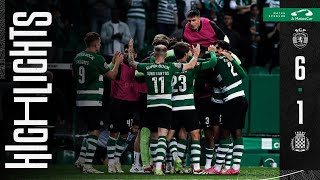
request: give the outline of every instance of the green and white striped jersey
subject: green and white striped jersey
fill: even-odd
[[[183,64],[179,63],[167,63],[165,62],[160,64],[152,63],[139,63],[137,67],[137,71],[144,73],[148,89],[147,98],[147,107],[158,107],[162,106],[170,108],[172,108],[172,104],[171,100],[172,96],[172,85],[171,87],[172,78],[173,74],[177,72],[181,72],[182,68],[183,68]],[[151,59],[155,58],[152,55]]]
[[[73,62],[73,73],[76,80],[76,87],[77,91],[76,104],[78,106],[102,106],[102,98],[104,89],[103,80],[103,76],[106,72],[110,70],[108,66],[103,57],[95,53],[91,52],[81,51],[83,52],[78,53],[75,58]]]
[[[219,104],[223,104],[224,102],[224,93],[222,91],[222,87],[216,87],[216,85],[213,89],[211,100],[213,102]]]
[[[172,106],[173,106],[172,110],[174,111],[187,110],[191,110],[195,109],[194,98],[194,85],[195,79],[199,70],[203,70],[208,69],[213,67],[217,61],[217,59],[215,53],[211,52],[210,54],[211,58],[207,58],[210,60],[208,61],[202,62],[198,62],[194,69],[191,69],[187,71],[182,72],[178,72],[174,74],[172,81],[173,92],[172,97]],[[191,57],[189,57],[190,61]]]
[[[133,18],[144,19],[146,18],[144,4],[143,5],[143,0],[132,0],[127,15],[128,18]]]
[[[221,103],[226,102],[237,97],[245,96],[242,84],[242,80],[243,76],[247,76],[243,70],[240,66],[236,61],[232,61],[230,62],[225,56],[221,56],[217,58],[217,63],[215,67],[215,71],[218,73],[217,78],[218,81],[221,86],[222,87],[218,86],[214,88],[213,87],[213,92],[212,101],[217,103]],[[223,101],[221,101],[222,96],[223,97]],[[241,73],[239,76],[238,72]],[[243,75],[244,72],[245,75]]]

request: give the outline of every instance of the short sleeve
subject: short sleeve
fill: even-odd
[[[141,72],[145,74],[146,72],[146,68],[149,63],[140,63],[137,65],[137,69],[140,73]]]
[[[183,64],[181,63],[171,63],[170,65],[170,69],[172,73],[181,72],[183,68]]]
[[[104,74],[110,70],[110,67],[109,69],[108,65],[105,60],[102,56],[98,56],[97,59],[97,66],[99,73],[100,74]]]

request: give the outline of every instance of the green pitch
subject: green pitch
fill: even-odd
[[[52,179],[57,180],[70,180],[68,179],[82,180],[93,179],[91,180],[114,179],[172,179],[182,179],[186,180],[190,179],[220,179],[238,179],[242,179],[251,180],[260,179],[258,180],[271,178],[279,176],[279,168],[248,167],[242,167],[240,175],[203,175],[181,174],[170,174],[162,176],[156,176],[152,174],[137,174],[129,173],[130,166],[123,166],[122,168],[127,173],[121,174],[107,174],[109,173],[101,174],[84,174],[79,170],[75,168],[71,165],[53,165],[48,167],[50,169],[29,169],[21,170],[23,169],[15,170],[10,170],[4,174],[9,176],[5,179],[18,179],[29,180],[33,179],[46,180]],[[93,166],[97,169],[102,171],[107,172],[106,167],[102,166]]]

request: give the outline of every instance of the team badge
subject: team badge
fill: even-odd
[[[308,138],[305,136],[305,132],[301,131],[297,131],[296,133],[295,131],[295,137],[291,139],[291,147],[292,151],[301,152],[308,151],[310,146],[310,142]]]
[[[299,29],[295,29],[295,33],[293,33],[293,39],[292,37],[293,43],[297,48],[301,49],[305,47],[307,45],[308,41],[308,34],[306,33],[306,29],[300,28]]]

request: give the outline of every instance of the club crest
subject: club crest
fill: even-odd
[[[297,131],[296,133],[295,131],[295,137],[291,139],[291,147],[292,151],[301,152],[308,151],[310,146],[310,142],[308,138],[305,136],[305,132],[301,131]]]
[[[305,47],[307,45],[308,41],[308,34],[306,33],[306,29],[300,28],[296,29],[295,28],[295,33],[293,33],[293,39],[292,37],[293,43],[297,48],[301,49]]]

